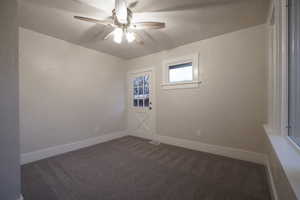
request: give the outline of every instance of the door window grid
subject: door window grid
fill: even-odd
[[[141,108],[145,107],[149,107],[149,75],[145,75],[141,76],[134,78],[133,83],[133,107],[137,107]]]

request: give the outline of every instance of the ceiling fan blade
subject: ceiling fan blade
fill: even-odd
[[[135,8],[137,6],[138,2],[139,1],[136,1],[129,3],[128,8],[131,9]]]
[[[127,22],[128,12],[127,7],[126,0],[115,0],[115,8],[116,16],[119,22],[123,24],[127,24],[128,20]]]
[[[114,32],[114,30],[112,31],[105,36],[104,39],[105,40],[107,40],[113,36]]]
[[[74,16],[74,18],[79,20],[95,23],[105,25],[109,25],[113,26],[113,21],[109,19],[105,20],[100,20],[92,18],[85,17],[79,16]]]
[[[141,12],[153,13],[158,12],[169,12],[188,11],[196,10],[200,9],[217,7],[222,6],[227,6],[231,5],[236,4],[246,3],[248,1],[232,0],[212,0],[208,1],[197,1],[199,2],[190,1],[184,2],[186,1],[178,1],[178,3],[175,3],[172,5],[171,6],[166,3],[164,4],[162,3],[159,8],[151,6],[148,2],[148,7],[143,7],[145,8],[140,11],[137,12]],[[153,2],[152,3],[154,6]]]
[[[72,0],[75,2],[85,5],[98,9],[100,11],[104,12],[108,15],[111,15],[111,10],[114,9],[114,3],[110,0],[101,0],[103,1],[95,0]]]
[[[142,45],[144,45],[144,41],[143,41],[141,36],[138,34],[134,32],[133,35],[134,33],[135,39],[134,41],[139,44]]]
[[[100,26],[102,25],[95,24],[89,28],[78,38],[78,42],[81,44],[86,44],[93,43],[99,39],[99,38],[103,39],[103,35],[108,32],[105,30],[108,29],[104,26]]]
[[[160,29],[165,28],[166,24],[165,26],[165,23],[159,22],[135,22],[137,23],[133,23],[131,26],[132,29],[139,29],[137,30],[146,29]]]

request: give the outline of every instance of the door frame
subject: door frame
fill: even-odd
[[[148,139],[155,140],[157,133],[157,118],[156,109],[157,105],[156,96],[156,72],[154,67],[146,67],[144,68],[131,70],[127,71],[126,82],[126,97],[127,95],[126,102],[127,118],[126,122],[127,124],[127,128],[128,130],[129,121],[128,116],[129,118],[129,112],[134,112],[134,110],[131,106],[131,94],[129,93],[131,85],[129,85],[129,81],[132,75],[140,73],[149,72],[151,73],[151,79],[152,101],[151,99],[152,105],[152,111],[151,109],[153,120],[153,130],[151,130],[152,134],[150,135],[146,133],[145,134],[137,135],[133,135],[136,136],[142,137]]]

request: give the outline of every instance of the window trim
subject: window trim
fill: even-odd
[[[281,47],[282,45],[281,52],[281,82],[282,80],[281,87],[282,94],[281,101],[281,134],[290,142],[291,142],[291,138],[289,136],[288,126],[289,122],[289,68],[289,36],[289,31],[288,12],[289,10],[287,4],[288,6],[288,0],[283,0],[281,3],[281,34]],[[292,144],[295,145],[295,143]]]
[[[289,8],[288,6],[289,0],[283,0],[281,3],[281,27],[278,29],[281,30],[281,36],[280,40],[281,44],[281,51],[277,53],[276,57],[278,56],[281,60],[280,64],[281,64],[280,74],[281,78],[281,110],[280,108],[281,124],[280,135],[285,139],[286,139],[291,146],[293,148],[300,153],[300,146],[289,136],[289,132],[288,128],[289,124]],[[277,30],[275,29],[275,31],[279,31]]]
[[[162,81],[161,85],[163,89],[177,89],[190,88],[194,88],[198,87],[201,82],[200,80],[199,71],[199,53],[195,53],[193,54],[184,56],[176,58],[168,59],[163,61],[163,74]],[[175,65],[183,64],[190,62],[192,63],[192,65],[193,81],[188,81],[170,82],[169,79],[169,67]]]
[[[276,155],[296,197],[300,199],[300,184],[299,180],[300,160],[300,148],[288,135],[288,131],[287,127],[288,123],[288,30],[288,0],[273,0],[271,3],[271,9],[269,15],[269,31],[272,31],[272,38],[274,41],[269,40],[269,49],[274,43],[275,47],[274,51],[269,53],[269,65],[273,70],[269,71],[271,79],[269,79],[269,84],[272,86],[268,89],[272,92],[269,103],[271,102],[272,106],[269,115],[268,124],[264,126],[265,132],[273,148]],[[278,196],[275,188],[274,192],[275,198]],[[270,164],[269,157],[266,165]],[[272,20],[272,14],[274,17],[274,24]]]
[[[289,123],[289,4],[289,0],[283,0],[282,3],[282,57],[282,97],[281,118],[282,116],[281,122],[282,120],[281,132],[282,136],[286,138],[291,145],[300,153],[300,144],[298,144],[290,137],[289,132],[289,127],[288,129]]]

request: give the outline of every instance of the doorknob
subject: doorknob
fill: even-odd
[[[152,107],[150,105],[149,110],[152,110]]]

